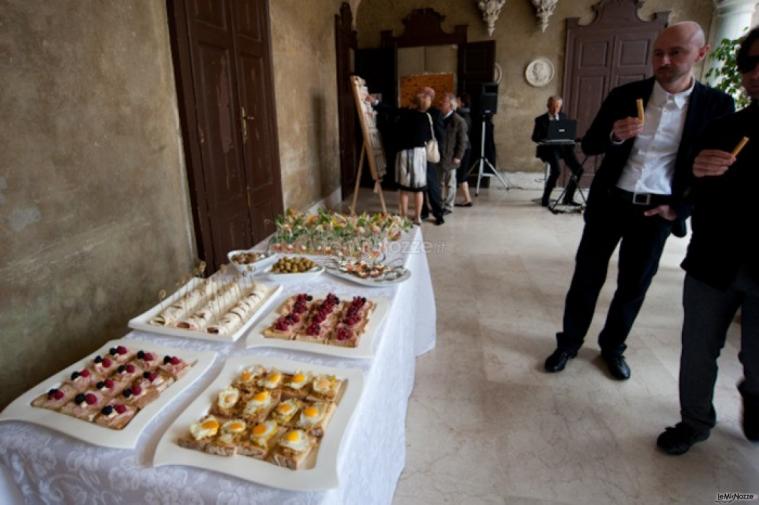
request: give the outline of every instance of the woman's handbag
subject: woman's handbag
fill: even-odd
[[[429,113],[426,114],[429,120],[431,131],[432,138],[425,143],[425,148],[427,161],[431,163],[436,163],[440,162],[440,154],[437,141],[435,137],[433,123],[432,119]]]

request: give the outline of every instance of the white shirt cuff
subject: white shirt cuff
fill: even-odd
[[[620,141],[615,140],[614,134],[612,131],[609,136],[610,140],[613,145],[622,145],[624,142],[624,140],[618,140]]]

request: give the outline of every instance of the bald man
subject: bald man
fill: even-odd
[[[557,348],[546,360],[544,365],[547,372],[560,372],[582,345],[594,315],[597,299],[605,281],[610,257],[619,244],[617,288],[608,311],[605,324],[598,338],[601,354],[612,378],[627,380],[631,373],[623,354],[626,348],[625,342],[644,300],[648,288],[656,272],[665,242],[671,232],[684,236],[684,221],[690,212],[684,197],[691,183],[695,141],[705,126],[714,119],[734,111],[734,102],[728,95],[698,83],[693,74],[693,66],[704,59],[708,51],[702,28],[694,22],[681,22],[667,28],[656,39],[652,56],[653,78],[628,83],[612,90],[606,98],[582,142],[583,151],[589,155],[605,155],[592,183],[585,213],[585,225],[576,256],[575,271],[566,297],[562,331],[557,334]],[[642,100],[645,114],[640,118],[636,102]]]

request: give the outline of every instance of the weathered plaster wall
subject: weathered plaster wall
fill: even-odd
[[[279,136],[279,145],[285,207],[306,208],[335,191],[340,185],[339,143],[336,80],[336,62],[334,28],[334,15],[338,13],[341,0],[273,0],[270,5],[273,63]]]
[[[497,23],[494,38],[496,42],[496,60],[503,70],[503,77],[499,91],[499,112],[495,117],[495,137],[499,158],[499,168],[512,171],[523,170],[543,171],[543,165],[534,156],[534,146],[529,140],[534,117],[544,112],[546,98],[553,94],[561,94],[563,74],[564,49],[566,36],[565,19],[569,17],[580,17],[583,24],[593,20],[592,6],[599,0],[573,0],[560,2],[546,32],[541,32],[536,24],[535,12],[529,0],[508,0]],[[451,32],[456,24],[468,24],[469,41],[488,40],[487,31],[475,2],[471,0],[362,0],[358,6],[357,21],[359,48],[379,47],[381,29],[393,29],[395,36],[403,32],[402,19],[416,8],[430,7],[446,16],[443,25],[444,30]],[[706,30],[710,25],[713,5],[711,0],[647,0],[639,15],[648,20],[653,12],[672,10],[671,22],[689,19],[699,22]],[[532,88],[524,81],[524,70],[527,64],[538,56],[548,57],[555,65],[557,74],[551,84],[542,88]]]
[[[108,339],[125,335],[128,319],[156,302],[159,288],[172,288],[181,274],[191,269],[193,250],[165,7],[162,1],[85,2],[78,0],[0,0],[0,209],[0,335],[3,347],[0,360],[0,407],[32,385],[89,352]]]

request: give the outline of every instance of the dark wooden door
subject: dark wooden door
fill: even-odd
[[[352,29],[353,19],[350,6],[347,2],[342,2],[339,13],[335,17],[335,35],[337,78],[337,97],[338,111],[341,180],[342,196],[346,198],[353,193],[358,160],[356,136],[356,122],[357,118],[351,86],[350,77],[354,70],[354,59],[357,46],[357,39],[356,32]]]
[[[240,103],[239,115],[242,132],[243,159],[247,184],[248,206],[251,221],[252,243],[259,242],[275,230],[274,220],[283,210],[281,182],[275,114],[273,80],[271,58],[268,1],[258,0],[233,0],[231,13],[234,25],[238,91]]]
[[[355,73],[366,81],[369,92],[381,94],[383,103],[393,106],[397,105],[396,52],[392,46],[382,48],[374,48],[358,49],[355,53]],[[383,179],[383,187],[393,190],[396,186],[394,165],[395,153],[394,138],[384,115],[380,114],[377,119],[377,126],[382,137],[382,141],[388,166],[387,172]],[[363,138],[357,114],[354,112],[353,119],[355,145],[359,153]],[[374,183],[369,170],[362,170],[361,187],[373,187]],[[352,193],[354,187],[350,187],[344,197]]]
[[[589,25],[579,25],[579,18],[568,18],[563,94],[566,114],[578,121],[577,131],[580,136],[586,132],[599,109],[602,102],[611,89],[625,83],[652,76],[651,59],[654,41],[666,24],[667,12],[657,12],[651,21],[644,21],[638,17],[638,0],[603,0],[593,7],[597,16]],[[593,157],[586,162],[581,186],[589,186],[602,157]],[[584,157],[578,146],[578,156],[581,161]],[[568,178],[568,172],[564,169],[563,179]]]
[[[229,250],[249,247],[273,231],[273,219],[282,209],[281,188],[272,81],[268,5],[265,0],[171,0],[168,4],[172,29],[172,39],[191,197],[199,254],[214,270],[224,263]]]

